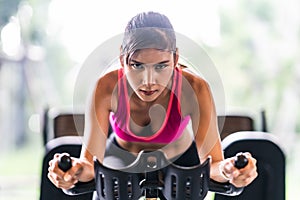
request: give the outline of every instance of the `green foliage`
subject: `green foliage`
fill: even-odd
[[[241,11],[246,11],[248,12],[244,12],[248,15],[257,18],[257,20],[259,20],[268,23],[272,23],[273,18],[274,20],[274,16],[276,13],[277,12],[274,12],[273,4],[274,6],[274,1],[266,0],[252,1],[254,0],[243,0],[245,1],[240,1],[240,5]]]
[[[294,105],[285,105],[284,98],[285,100],[286,90],[292,87],[296,84],[297,80],[296,66],[300,64],[297,55],[299,48],[288,37],[295,39],[297,33],[292,30],[288,33],[288,25],[279,20],[286,19],[298,19],[293,17],[288,18],[289,14],[285,9],[287,5],[279,1],[263,0],[256,1],[246,0],[236,1],[235,6],[229,7],[221,7],[220,12],[222,42],[220,46],[209,50],[212,54],[223,80],[228,104],[232,106],[244,107],[254,109],[265,108],[268,114],[268,124],[274,124],[279,119],[278,112],[279,108]],[[296,117],[300,115],[296,112],[291,117]],[[300,123],[298,119],[297,126],[298,128]],[[290,50],[291,46],[296,52]],[[299,33],[297,39],[299,44]],[[284,52],[286,51],[290,52],[290,54]]]

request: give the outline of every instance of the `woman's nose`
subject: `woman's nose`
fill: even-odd
[[[154,78],[154,73],[152,67],[147,67],[145,71],[144,72],[143,82],[145,82],[142,84],[149,85],[153,84],[155,83]]]

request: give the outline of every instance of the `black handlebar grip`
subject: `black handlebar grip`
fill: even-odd
[[[70,157],[71,156],[65,155],[61,156],[59,159],[58,166],[61,170],[65,172],[69,170],[72,166],[72,161]]]
[[[241,169],[245,167],[248,163],[248,158],[247,160],[246,156],[241,153],[240,153],[236,155],[235,160],[235,167],[239,169]]]

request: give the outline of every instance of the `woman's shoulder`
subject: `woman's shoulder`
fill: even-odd
[[[115,70],[110,71],[101,76],[98,80],[96,84],[96,90],[100,91],[102,95],[103,94],[106,94],[111,95],[116,88],[118,84],[118,74],[119,69],[115,69]]]
[[[188,68],[184,68],[180,71],[182,71],[182,81],[181,94],[181,98],[182,110],[184,114],[188,114],[195,113],[199,112],[197,108],[198,108],[199,104],[206,105],[206,102],[210,102],[210,90],[208,82],[202,77],[190,69]]]
[[[208,86],[208,82],[205,79],[195,72],[187,67],[183,68],[180,69],[182,69],[183,83],[183,87],[191,86],[192,87],[194,91],[198,91],[202,89],[203,87],[207,87]]]

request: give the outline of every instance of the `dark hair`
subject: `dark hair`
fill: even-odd
[[[128,23],[125,29],[125,32],[127,32],[134,29],[143,28],[155,27],[158,28],[169,29],[174,30],[172,25],[169,19],[165,15],[155,12],[151,11],[149,12],[145,12],[138,14],[131,19]]]
[[[169,19],[165,15],[155,12],[145,12],[138,14],[131,19],[128,23],[125,29],[124,37],[122,45],[122,53],[125,54],[132,53],[139,49],[150,48],[154,48],[158,49],[171,51],[176,52],[176,38],[174,30],[172,25]]]

